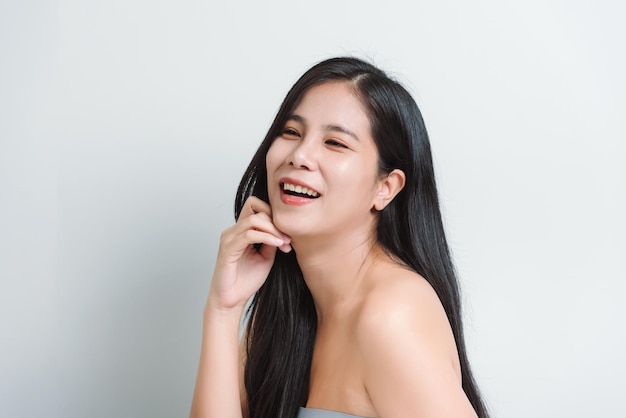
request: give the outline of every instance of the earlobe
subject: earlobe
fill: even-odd
[[[405,173],[399,169],[394,169],[385,177],[380,180],[379,188],[374,200],[373,209],[380,211],[386,207],[404,187],[406,179]]]

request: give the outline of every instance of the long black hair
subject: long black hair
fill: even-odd
[[[405,188],[378,214],[377,241],[389,254],[425,278],[433,287],[442,303],[454,334],[461,365],[463,390],[480,418],[488,415],[472,375],[466,353],[461,316],[461,307],[458,283],[445,236],[439,204],[429,140],[420,111],[412,97],[402,86],[376,67],[359,59],[348,57],[327,59],[312,67],[295,83],[286,96],[267,134],[248,167],[239,185],[235,203],[235,217],[238,218],[246,199],[252,195],[268,202],[265,157],[274,139],[279,136],[289,116],[309,89],[326,81],[348,81],[368,112],[373,138],[377,147],[379,172],[384,174],[398,168],[406,174]],[[316,310],[293,251],[287,254],[277,251],[273,266],[265,283],[253,297],[248,313],[246,350],[247,356],[244,379],[250,418],[294,418],[307,399],[312,355],[317,323]]]

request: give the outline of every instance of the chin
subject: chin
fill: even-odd
[[[272,220],[278,230],[292,238],[300,236],[308,236],[316,233],[319,229],[319,227],[311,228],[311,225],[318,225],[319,223],[304,219],[300,214],[275,213]]]
[[[291,217],[284,214],[277,214],[275,213],[272,220],[277,229],[287,235],[291,237],[293,235],[298,233],[301,228],[297,227],[298,223],[296,219],[289,219],[296,217]]]

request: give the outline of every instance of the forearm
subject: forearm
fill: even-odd
[[[258,198],[251,195],[247,200],[235,225],[223,231],[204,315],[202,345],[197,379],[190,414],[191,418],[240,418],[248,413],[241,408],[247,404],[241,400],[246,398],[241,382],[244,362],[244,355],[240,356],[239,343],[240,322],[246,303],[254,293],[258,291],[267,278],[275,258],[276,250],[279,246],[283,252],[291,251],[290,238],[278,231],[272,221],[270,205]]]
[[[238,338],[242,309],[223,310],[211,307],[209,303],[204,313],[202,344],[199,367],[190,415],[191,418],[242,418],[239,375],[239,345]]]

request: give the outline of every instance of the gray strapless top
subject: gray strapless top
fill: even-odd
[[[301,407],[297,418],[365,418],[363,417],[359,417],[352,415],[347,414],[333,411],[319,409],[309,408],[303,408]]]

